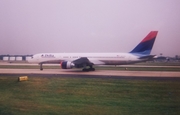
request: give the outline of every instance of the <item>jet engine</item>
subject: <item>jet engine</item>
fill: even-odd
[[[74,63],[73,63],[69,61],[64,61],[62,62],[61,63],[61,68],[64,69],[71,69],[75,66]]]

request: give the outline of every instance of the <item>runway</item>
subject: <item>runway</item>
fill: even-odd
[[[18,75],[16,74],[23,75],[31,75],[35,74],[42,75],[69,75],[76,76],[80,75],[96,76],[109,76],[109,77],[113,76],[118,77],[118,76],[133,77],[169,77],[176,77],[180,78],[180,71],[175,72],[169,71],[133,71],[123,70],[125,71],[119,70],[99,70],[88,72],[82,72],[82,70],[80,69],[45,69],[42,71],[41,71],[38,69],[23,69],[3,68],[4,67],[0,68],[0,74],[3,75]],[[171,67],[169,68],[179,68],[180,70],[180,66],[158,66],[140,65],[122,65],[119,67],[147,67],[145,68],[152,67],[156,68],[163,67],[167,68]],[[21,63],[13,63],[1,62],[0,65],[5,65],[9,66],[14,65],[14,66],[19,65],[38,66],[37,64]],[[46,64],[46,66],[60,66],[58,65],[50,64]]]
[[[7,75],[7,74],[11,75],[13,74],[30,75],[36,74],[41,75],[46,75],[44,74],[51,75],[49,74],[54,75],[81,75],[98,76],[110,76],[108,77],[114,76],[118,77],[119,76],[123,76],[130,77],[128,76],[135,77],[179,77],[180,79],[180,72],[175,72],[159,71],[126,71],[110,70],[99,70],[88,72],[83,72],[79,69],[72,69],[68,70],[60,69],[45,69],[42,71],[41,71],[38,69],[2,69],[1,67],[0,72],[0,74],[3,75]]]
[[[166,66],[161,66],[157,65],[159,66],[149,65],[117,65],[116,67],[162,67],[167,68],[171,67],[176,68],[180,68],[180,64],[179,66],[168,66],[170,65]],[[0,62],[0,65],[3,65],[12,66],[10,65],[17,66],[15,65],[20,66],[18,65],[23,66],[40,66],[38,64],[26,63],[14,63]],[[61,65],[55,64],[44,64],[44,66],[55,66],[59,67]],[[104,67],[102,66],[108,67],[105,65],[98,65],[100,66]],[[114,66],[107,65],[110,67],[114,67]]]

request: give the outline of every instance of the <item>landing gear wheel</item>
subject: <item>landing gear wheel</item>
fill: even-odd
[[[88,72],[90,70],[85,68],[81,70],[84,72]]]
[[[95,71],[95,68],[89,68],[89,71]]]
[[[89,69],[85,68],[81,70],[85,72],[91,71],[95,71],[95,68],[87,68]]]
[[[40,64],[40,69],[42,72],[43,69],[42,64]]]
[[[94,69],[92,65],[88,66],[90,67],[89,70],[90,71],[95,71],[95,67]]]

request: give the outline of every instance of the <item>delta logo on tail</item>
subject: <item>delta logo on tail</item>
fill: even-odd
[[[59,64],[62,69],[82,68],[83,71],[95,71],[95,68],[92,67],[95,65],[120,65],[137,63],[146,61],[151,60],[156,56],[154,55],[150,55],[152,49],[157,35],[158,31],[151,31],[133,50],[128,53],[41,53],[33,55],[31,59],[27,60],[31,63],[36,63],[40,65],[40,70],[43,70],[42,64]],[[47,57],[49,58],[44,58]]]

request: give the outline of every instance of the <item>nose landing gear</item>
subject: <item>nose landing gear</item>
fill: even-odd
[[[40,69],[42,72],[43,68],[42,66],[43,64],[42,63],[38,64],[40,65]]]

